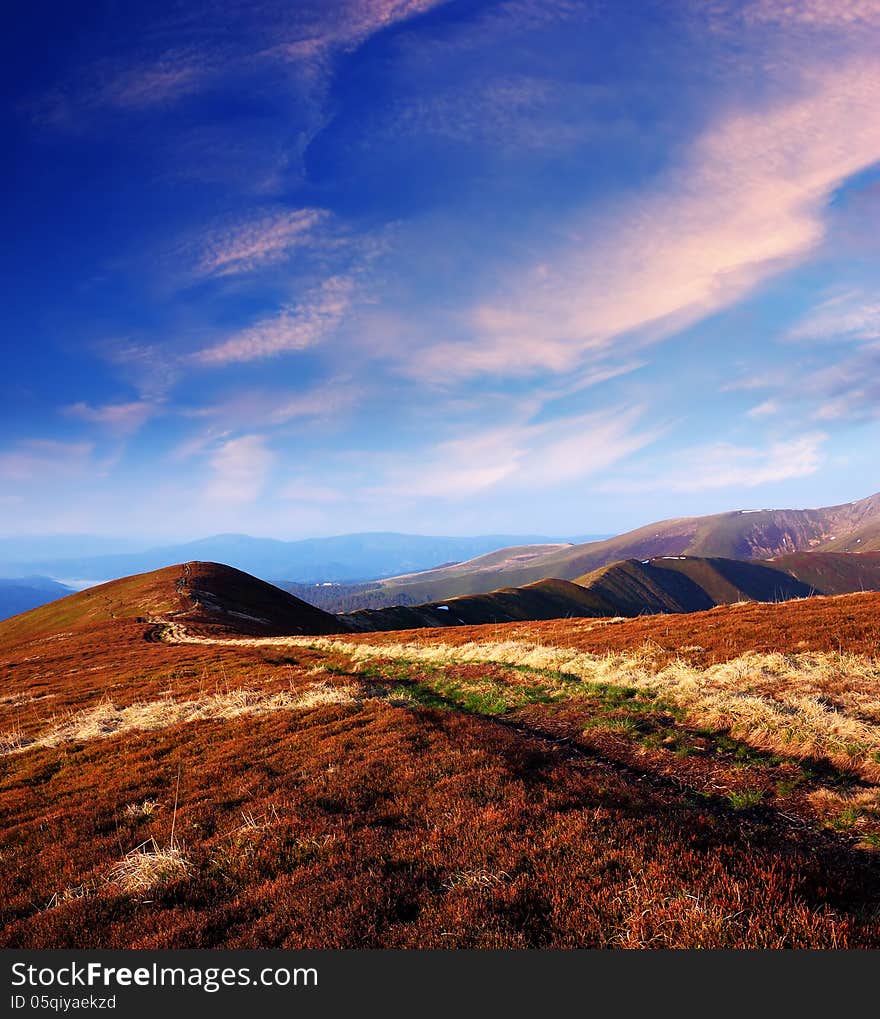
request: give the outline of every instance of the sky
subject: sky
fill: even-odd
[[[6,11],[2,49],[2,270],[0,406],[0,534],[81,533],[177,540],[230,531],[288,539],[373,529],[432,534],[575,534],[619,532],[657,519],[743,508],[820,506],[855,500],[880,489],[880,0],[261,0],[50,3],[35,0]]]

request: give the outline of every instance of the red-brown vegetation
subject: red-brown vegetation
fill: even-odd
[[[0,758],[0,879],[5,889],[0,940],[6,947],[684,947],[836,947],[880,945],[880,873],[870,837],[876,787],[830,762],[762,751],[726,733],[700,727],[661,695],[605,684],[570,686],[560,677],[500,663],[427,664],[381,657],[381,644],[525,641],[604,654],[653,648],[657,668],[681,658],[704,667],[748,653],[826,651],[875,656],[880,626],[880,594],[611,622],[570,620],[342,638],[374,649],[368,659],[328,646],[174,644],[147,640],[153,624],[125,618],[69,622],[59,634],[17,623],[0,629],[0,727],[21,739]],[[291,696],[299,707],[85,736],[48,747],[27,742],[99,704],[159,706],[236,693]],[[295,700],[315,688],[345,691],[336,704]]]

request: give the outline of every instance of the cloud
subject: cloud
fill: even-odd
[[[533,493],[597,473],[653,442],[660,433],[659,429],[636,430],[641,408],[616,408],[539,423],[516,424],[442,442],[415,455],[398,457],[384,484],[372,492],[383,497],[393,494],[406,498],[423,498],[459,501],[499,488],[525,489]]]
[[[552,81],[549,77],[522,75],[501,75],[478,65],[463,81],[456,79],[441,91],[424,94],[402,94],[388,111],[382,111],[380,122],[370,135],[372,141],[385,136],[390,139],[426,134],[450,141],[477,144],[494,152],[505,152],[519,159],[527,151],[540,153],[567,149],[601,134],[607,144],[609,134],[625,128],[625,119],[615,106],[615,122],[597,115],[599,105],[610,106],[618,100],[611,89],[604,86]]]
[[[207,503],[237,504],[254,502],[261,494],[275,458],[266,447],[264,437],[256,435],[247,435],[224,441],[212,454],[209,461],[212,474],[203,494]]]
[[[221,366],[275,357],[283,353],[302,350],[315,345],[332,333],[341,323],[352,302],[353,282],[349,277],[335,276],[327,280],[301,303],[238,332],[219,343],[202,349],[191,355],[192,362],[206,366]]]
[[[871,420],[880,415],[880,303],[860,291],[847,291],[832,296],[816,306],[782,336],[782,341],[789,346],[797,345],[799,358],[795,371],[789,366],[781,370],[767,371],[737,381],[725,387],[730,391],[756,389],[769,390],[770,396],[746,412],[753,419],[785,413],[820,422],[846,421],[851,422]]]
[[[135,59],[128,65],[115,61],[105,61],[81,70],[77,78],[60,85],[27,105],[36,123],[46,127],[73,131],[101,111],[128,113],[141,112],[169,105],[202,89],[219,71],[219,65],[208,53],[197,50],[169,50],[157,56]]]
[[[122,110],[138,110],[172,102],[201,88],[205,81],[216,69],[200,54],[167,52],[154,62],[122,71],[100,89],[92,100],[97,105],[107,105]]]
[[[125,434],[136,431],[156,412],[156,404],[142,400],[125,403],[109,404],[94,406],[84,402],[79,402],[63,408],[63,414],[89,422],[101,425],[118,434]]]
[[[362,388],[344,377],[338,377],[298,392],[291,388],[279,390],[259,389],[236,391],[213,403],[196,408],[183,409],[179,411],[184,417],[215,420],[224,430],[257,429],[311,419],[327,419],[336,420],[356,404],[362,393]],[[196,437],[186,441],[183,448],[197,451],[202,441],[213,441],[219,433],[214,426],[203,434],[209,438],[203,440]]]
[[[33,439],[20,441],[0,454],[0,479],[14,483],[46,483],[58,478],[81,475],[96,470],[91,458],[94,448],[89,442],[68,442],[55,440]]]
[[[102,23],[103,46],[113,45],[113,34],[119,33],[119,49],[124,51],[133,30],[144,43],[123,55],[78,68],[77,73],[27,105],[36,123],[59,129],[76,129],[102,111],[136,113],[166,107],[212,87],[228,88],[232,82],[244,81],[266,63],[294,65],[303,80],[291,84],[301,103],[322,106],[335,55],[354,50],[374,34],[436,7],[447,0],[342,0],[336,3],[187,5],[186,16],[176,23],[161,6],[154,13],[147,7],[139,24],[122,11],[118,23],[111,18]],[[156,43],[171,34],[191,42],[171,48],[158,48]],[[313,111],[305,118],[314,122],[308,135],[319,129],[322,117]]]
[[[177,356],[156,345],[135,342],[125,338],[109,340],[99,346],[104,357],[115,366],[123,378],[137,390],[141,402],[156,404],[161,403],[179,380],[181,371]]]
[[[880,6],[876,0],[758,0],[743,6],[742,11],[746,20],[761,23],[790,24],[796,22],[821,28],[846,27],[860,27],[880,24]]]
[[[605,482],[600,487],[605,492],[691,492],[725,489],[753,488],[812,475],[818,471],[823,461],[822,447],[828,437],[824,433],[815,432],[792,439],[775,441],[764,447],[736,445],[724,442],[684,450],[676,454],[674,463],[664,465],[664,469],[655,476]]]
[[[311,14],[306,10],[293,8],[294,13],[288,25],[279,30],[287,37],[264,52],[262,56],[298,63],[305,63],[325,69],[325,61],[334,51],[351,51],[375,34],[444,4],[449,0],[344,0],[334,6],[321,5],[313,9],[316,13]]]
[[[457,328],[468,338],[440,342],[405,358],[405,372],[428,380],[443,371],[459,377],[489,373],[514,376],[544,371],[568,371],[589,351],[621,346],[620,338],[629,334],[629,345],[657,341],[740,299],[770,277],[802,261],[823,242],[827,201],[842,181],[880,160],[880,69],[875,62],[858,62],[813,78],[801,96],[768,107],[724,116],[693,144],[687,157],[663,184],[605,214],[583,213],[566,231],[573,239],[517,274],[501,294],[474,307]]]
[[[747,416],[752,419],[759,419],[772,416],[779,413],[782,408],[781,404],[778,400],[772,399],[768,399],[754,406],[747,411]]]
[[[786,334],[787,339],[798,341],[836,341],[863,342],[880,340],[880,300],[866,298],[861,292],[847,292],[830,298],[815,308]]]
[[[284,260],[291,250],[313,240],[315,228],[326,221],[329,214],[324,210],[312,208],[268,212],[210,233],[202,239],[196,270],[197,274],[205,276],[225,276],[252,271]]]

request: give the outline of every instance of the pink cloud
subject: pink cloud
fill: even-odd
[[[798,98],[722,117],[694,142],[685,161],[651,192],[603,213],[586,212],[569,226],[569,240],[517,274],[497,297],[474,307],[459,327],[468,333],[467,340],[443,342],[404,356],[405,372],[426,379],[490,373],[509,375],[571,370],[587,352],[656,341],[740,299],[770,277],[808,257],[823,242],[827,201],[840,183],[880,159],[880,70],[875,62],[857,62],[812,77]]]
[[[133,401],[133,402],[93,406],[81,401],[64,408],[64,413],[69,416],[104,426],[115,432],[125,433],[137,430],[156,410],[156,405],[146,401]]]
[[[327,280],[302,303],[244,329],[219,343],[196,352],[192,357],[193,362],[207,366],[220,366],[232,363],[245,362],[273,357],[283,353],[306,349],[321,341],[340,325],[351,303],[353,284],[349,278],[337,276]]]
[[[197,269],[198,274],[223,276],[246,272],[283,260],[293,248],[308,243],[313,237],[314,229],[327,220],[328,214],[322,209],[304,208],[300,209],[268,212],[248,220],[211,233],[203,239]]]

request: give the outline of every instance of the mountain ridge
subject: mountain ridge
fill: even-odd
[[[673,518],[652,523],[608,539],[541,552],[526,558],[529,548],[501,549],[483,557],[447,567],[378,580],[373,588],[363,593],[373,607],[384,604],[426,602],[532,583],[545,577],[573,580],[605,565],[625,559],[645,559],[683,555],[750,560],[764,560],[795,552],[856,550],[860,553],[880,550],[880,493],[862,500],[824,508],[800,510],[739,510],[705,516]]]

